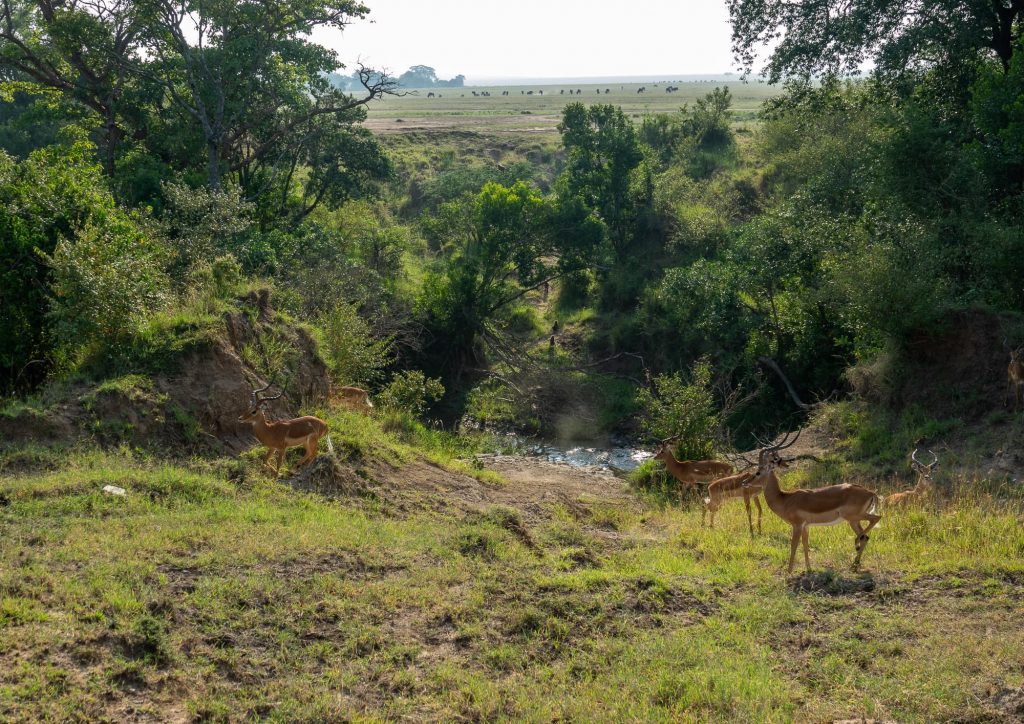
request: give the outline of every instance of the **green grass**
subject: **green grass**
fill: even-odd
[[[465,513],[444,495],[425,507],[407,504],[403,471],[374,498],[323,499],[269,480],[248,460],[166,461],[125,451],[65,450],[60,468],[22,466],[0,476],[0,718],[16,720],[161,718],[386,719],[762,720],[823,720],[861,716],[921,722],[991,717],[989,690],[1024,684],[1024,630],[1019,626],[1024,579],[1024,535],[1021,506],[978,491],[974,484],[926,508],[885,516],[864,557],[868,573],[851,574],[852,537],[845,528],[815,528],[810,536],[815,576],[784,576],[789,530],[766,509],[764,536],[749,541],[741,504],[725,505],[714,531],[701,529],[699,508],[604,500],[596,492],[582,505],[565,505],[557,495],[519,508],[469,496],[481,512]],[[451,461],[480,443],[445,441],[425,428],[341,412],[330,415],[335,445],[352,466],[412,461],[425,443],[437,460]],[[127,488],[124,498],[102,494],[105,483]]]

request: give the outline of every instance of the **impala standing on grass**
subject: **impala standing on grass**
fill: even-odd
[[[747,470],[737,474],[715,480],[708,487],[708,495],[704,500],[705,507],[702,513],[702,527],[705,522],[705,517],[710,513],[710,527],[714,529],[714,520],[716,512],[725,501],[732,498],[742,498],[745,504],[751,539],[754,535],[750,503],[752,499],[758,511],[758,533],[761,534],[762,509],[759,498],[762,488],[747,482],[756,474],[756,470]]]
[[[677,435],[660,441],[660,446],[652,458],[664,463],[669,473],[685,486],[690,487],[694,486],[699,482],[708,482],[731,474],[734,470],[730,464],[714,460],[684,461],[677,460],[669,449],[669,443],[676,441],[681,437]]]
[[[333,453],[333,446],[329,437],[327,424],[322,420],[313,416],[307,416],[281,421],[268,421],[264,408],[265,403],[280,398],[283,392],[271,397],[260,397],[269,388],[269,384],[258,390],[253,390],[249,409],[239,417],[239,421],[252,423],[254,436],[269,449],[264,461],[264,466],[270,468],[270,458],[276,453],[277,457],[277,464],[274,470],[276,476],[280,476],[280,470],[285,453],[288,448],[301,446],[305,448],[305,455],[295,466],[300,467],[317,456],[319,439],[325,436],[329,450]]]
[[[868,534],[881,518],[878,514],[879,496],[874,492],[857,484],[840,484],[812,490],[801,489],[790,491],[781,490],[775,469],[786,464],[778,452],[795,444],[798,434],[790,441],[788,432],[780,443],[762,448],[757,472],[746,485],[750,487],[761,486],[768,508],[792,526],[791,549],[788,570],[792,574],[797,548],[802,538],[806,569],[809,571],[808,533],[811,526],[832,525],[846,521],[854,531],[856,554],[853,567],[856,571],[869,538]],[[862,527],[862,521],[867,521],[867,527]]]

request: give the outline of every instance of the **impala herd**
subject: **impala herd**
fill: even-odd
[[[761,446],[756,466],[736,474],[731,464],[715,460],[679,461],[669,447],[679,436],[662,439],[652,458],[663,463],[667,471],[686,489],[707,484],[702,521],[714,528],[715,514],[726,500],[742,498],[746,509],[750,537],[754,537],[751,503],[757,508],[757,532],[761,533],[762,509],[760,501],[762,495],[770,510],[792,527],[791,546],[788,570],[792,573],[798,548],[802,542],[805,564],[809,571],[809,531],[810,527],[848,523],[855,535],[854,570],[858,568],[872,529],[879,523],[882,498],[875,492],[860,485],[847,483],[812,489],[782,490],[775,471],[791,463],[779,453],[795,444],[800,434],[799,430],[795,435],[787,432],[779,442]],[[263,396],[269,386],[253,390],[249,406],[238,421],[252,423],[252,432],[268,451],[263,463],[278,476],[286,449],[303,446],[306,453],[297,465],[303,465],[316,458],[319,440],[324,437],[332,454],[333,448],[326,423],[319,418],[308,416],[275,422],[266,419],[265,404],[282,396]],[[916,448],[911,455],[912,467],[918,477],[914,488],[887,496],[883,502],[888,507],[906,506],[923,500],[931,488],[931,477],[938,463],[938,456],[930,450],[931,462],[921,462]],[[1010,358],[1007,374],[1007,402],[1013,396],[1016,410],[1024,404],[1024,347],[1009,349]],[[332,400],[362,411],[369,411],[373,406],[366,391],[356,387],[341,387],[332,396]],[[276,453],[277,465],[271,468],[270,460]]]

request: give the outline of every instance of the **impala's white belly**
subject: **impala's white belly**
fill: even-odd
[[[830,520],[818,520],[816,521],[812,520],[807,522],[806,525],[811,526],[831,526],[843,522],[843,518],[838,518]]]

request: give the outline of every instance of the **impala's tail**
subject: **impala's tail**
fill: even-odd
[[[329,434],[328,433],[325,437],[327,442],[328,449],[331,455],[334,455],[335,451],[334,452],[334,447]]]

